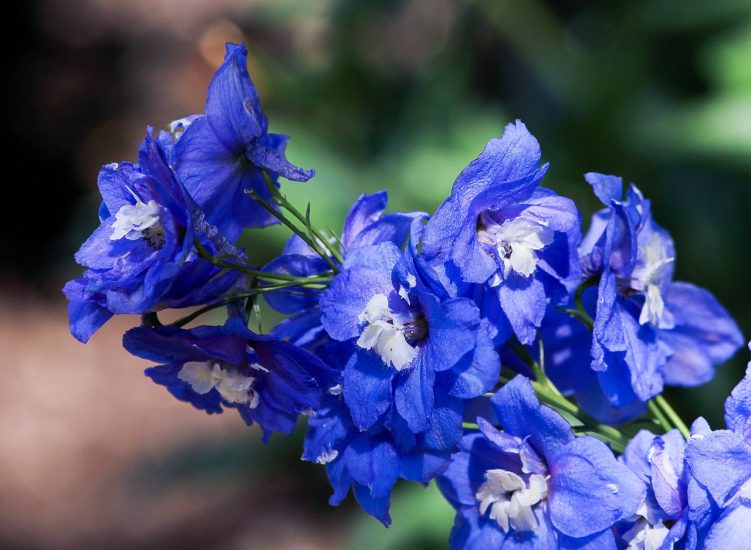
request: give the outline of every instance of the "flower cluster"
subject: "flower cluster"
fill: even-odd
[[[726,401],[726,430],[713,431],[699,418],[689,430],[661,395],[665,385],[694,386],[711,380],[716,366],[730,358],[744,342],[735,322],[710,293],[691,284],[673,281],[675,250],[670,234],[653,220],[649,202],[633,184],[625,191],[620,177],[589,173],[584,178],[605,207],[593,216],[584,235],[577,205],[541,184],[547,172],[538,142],[520,121],[508,125],[458,176],[448,197],[432,215],[420,212],[388,213],[386,192],[360,196],[349,211],[340,233],[319,229],[282,194],[280,179],[305,182],[315,173],[294,166],[285,158],[286,136],[272,134],[247,70],[245,46],[228,44],[225,58],[210,84],[204,113],[184,117],[156,135],[149,127],[135,163],[105,164],[99,176],[101,224],[75,255],[86,272],[65,286],[72,334],[84,343],[115,314],[141,314],[142,324],[124,334],[125,349],[155,364],[145,374],[178,399],[210,414],[234,408],[248,425],[258,423],[267,441],[273,432],[291,433],[301,415],[309,417],[302,459],[325,466],[333,491],[330,503],[339,504],[351,490],[363,509],[388,526],[391,490],[399,478],[423,484],[434,480],[456,511],[451,548],[693,548],[746,547],[751,534],[751,373]],[[237,241],[245,229],[283,223],[293,234],[277,258],[264,266],[251,266]],[[251,330],[260,310],[258,299],[287,317],[266,334]],[[175,322],[163,324],[160,311],[193,308]],[[226,314],[219,324],[197,324],[209,312]],[[644,429],[627,438],[636,418]]]

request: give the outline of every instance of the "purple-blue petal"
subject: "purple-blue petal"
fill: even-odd
[[[344,386],[343,390],[345,401],[351,413],[353,421],[359,430],[366,430],[375,424],[378,419],[390,406],[392,399],[391,381],[396,371],[383,363],[382,359],[374,353],[363,350],[359,350],[352,355],[344,370]]]
[[[591,172],[584,175],[585,179],[592,187],[595,194],[601,202],[607,206],[611,205],[612,201],[620,201],[623,196],[623,183],[621,177]]]
[[[547,307],[547,298],[544,286],[540,280],[534,276],[526,278],[512,273],[507,280],[498,287],[498,296],[501,308],[506,315],[519,341],[525,345],[533,343]]]
[[[388,195],[386,191],[381,191],[371,194],[364,194],[360,195],[348,212],[344,222],[341,238],[342,242],[347,249],[352,248],[351,244],[359,234],[369,226],[379,219],[387,207]]]
[[[728,313],[709,292],[688,283],[677,282],[666,285],[663,291],[664,306],[674,315],[676,326],[671,330],[660,331],[660,337],[674,352],[665,365],[665,382],[672,385],[692,386],[704,383],[713,378],[715,366],[729,359],[743,344],[743,338],[737,325]]]
[[[529,436],[529,440],[536,452],[546,457],[550,456],[573,439],[574,435],[570,425],[557,413],[548,407],[540,404],[528,379],[521,375],[517,375],[491,398],[501,425],[507,433],[522,438]]]
[[[227,43],[224,61],[215,74],[209,86],[205,110],[208,121],[215,134],[228,150],[236,154],[242,152],[245,144],[252,142],[265,133],[267,124],[265,116],[261,110],[258,94],[247,70],[247,50],[245,46]]]
[[[578,538],[585,537],[609,528],[616,522],[632,515],[641,503],[645,490],[643,482],[623,464],[618,463],[610,450],[604,443],[592,437],[578,437],[557,451],[554,456],[547,458],[551,470],[550,493],[548,500],[551,520],[556,529],[571,537]]]
[[[751,366],[743,378],[732,391],[730,396],[725,400],[725,421],[728,428],[742,437],[751,446]]]
[[[721,506],[725,506],[727,502],[747,480],[751,479],[751,447],[745,443],[740,434],[725,430],[719,430],[708,434],[690,439],[687,446],[686,459],[692,475],[711,495],[714,501]]]
[[[397,412],[406,421],[409,428],[413,433],[423,432],[429,427],[434,401],[434,393],[433,388],[435,380],[435,372],[432,365],[427,362],[424,354],[420,354],[417,359],[412,365],[400,371],[395,380],[394,387],[394,400]],[[381,360],[383,368],[390,370],[390,367],[384,366]]]

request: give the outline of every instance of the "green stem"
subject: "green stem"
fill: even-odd
[[[318,285],[311,285],[305,286],[301,285],[299,281],[288,282],[254,288],[246,292],[236,294],[229,296],[224,299],[205,306],[185,316],[170,324],[169,326],[180,327],[185,325],[206,313],[229,304],[268,292],[289,288],[293,288],[297,287],[308,288],[318,290],[326,287]]]
[[[583,305],[583,293],[589,288],[598,284],[599,280],[593,277],[586,280],[580,284],[575,293],[575,298],[574,296],[575,304],[577,309],[582,312],[586,312],[586,311]]]
[[[313,237],[319,241],[336,260],[342,264],[343,258],[339,250],[330,242],[328,237],[312,225],[310,219],[310,206],[309,204],[305,216],[276,188],[267,173],[263,173],[270,191],[277,201],[279,205],[289,212],[301,223],[305,226]]]
[[[282,223],[295,234],[299,237],[329,265],[330,269],[336,273],[339,269],[338,265],[333,261],[327,252],[322,249],[318,243],[305,232],[299,228],[271,205],[252,190],[244,191],[257,202],[261,206]]]
[[[581,310],[577,309],[572,309],[568,308],[566,309],[561,309],[562,312],[567,314],[571,317],[579,321],[583,324],[589,329],[592,330],[594,325],[593,319],[585,312]]]
[[[155,327],[159,327],[164,326],[159,319],[157,312],[148,312],[143,314],[142,315],[142,323],[146,326],[154,328]]]
[[[271,194],[276,200],[278,204],[289,212],[301,223],[307,228],[311,235],[321,243],[326,249],[339,263],[343,263],[343,258],[336,246],[333,246],[325,235],[311,224],[310,219],[310,205],[308,205],[308,210],[304,216],[279,190],[274,184],[268,172],[263,171],[264,178],[268,189]]]
[[[690,436],[690,430],[680,417],[665,399],[662,395],[659,395],[653,399],[657,406],[662,409],[662,410],[672,423],[681,433],[687,440]]]
[[[577,419],[582,425],[581,431],[599,438],[610,444],[614,451],[619,452],[623,452],[629,440],[615,428],[606,424],[600,423],[585,413],[577,406],[559,393],[552,393],[549,387],[538,382],[531,382],[540,401],[560,412],[566,413]]]
[[[655,419],[666,433],[671,430],[672,426],[668,419],[654,400],[650,400],[648,403],[648,407]]]
[[[575,309],[567,308],[559,308],[559,310],[584,324],[588,329],[592,330],[595,322],[587,312],[583,304],[583,293],[589,288],[597,284],[599,279],[591,278],[580,284],[575,293],[574,300],[576,308]]]
[[[194,245],[199,256],[216,266],[226,269],[238,271],[261,279],[272,281],[297,281],[304,278],[296,276],[270,272],[254,269],[242,264],[237,264],[232,262],[228,262],[215,257],[196,238]],[[316,278],[320,278],[321,282],[330,282],[332,272],[325,272],[314,277]],[[305,280],[313,279],[313,277],[306,277]]]
[[[544,348],[540,343],[540,363],[534,360],[525,346],[514,340],[507,342],[511,349],[521,359],[527,363],[534,373],[537,379],[530,382],[541,403],[546,404],[567,418],[576,428],[578,433],[585,433],[597,437],[607,443],[616,452],[623,452],[628,442],[628,438],[622,434],[616,428],[600,422],[587,414],[563,395],[546,375],[543,368],[544,360]]]
[[[228,305],[238,300],[238,298],[228,298],[203,307],[190,314],[185,316],[174,322],[169,324],[169,326],[178,327],[182,327],[204,314],[220,307]]]

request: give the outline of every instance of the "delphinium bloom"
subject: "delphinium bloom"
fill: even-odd
[[[345,219],[340,237],[334,240],[342,258],[346,258],[348,253],[364,247],[385,242],[391,242],[401,247],[408,239],[412,222],[427,215],[420,212],[401,213],[397,212],[384,214],[387,206],[388,196],[384,190],[376,193],[361,195],[350,209]],[[326,337],[320,319],[320,310],[318,303],[320,292],[316,290],[287,292],[281,290],[265,294],[265,298],[271,307],[280,312],[293,315],[277,325],[274,330],[275,335],[293,340],[300,345],[315,345]],[[307,276],[316,275],[329,269],[328,264],[297,235],[290,238],[280,256],[262,268],[271,272],[297,276]],[[337,258],[331,258],[335,263]]]
[[[622,182],[620,178],[590,173],[586,177],[598,197],[607,207],[593,216],[592,223],[581,244],[582,266],[587,277],[600,276],[599,286],[584,291],[582,305],[594,319],[591,368],[595,371],[592,375],[569,376],[573,362],[580,362],[585,355],[584,349],[573,350],[565,366],[549,362],[550,375],[562,391],[573,393],[584,403],[599,403],[588,412],[606,421],[622,421],[643,412],[646,401],[662,392],[664,384],[692,386],[707,382],[714,375],[714,366],[730,358],[742,344],[742,336],[733,319],[709,292],[691,284],[672,280],[675,256],[672,238],[652,218],[649,203],[633,185],[629,188],[626,200],[622,200]],[[543,338],[546,343],[553,342],[554,335],[549,332]],[[561,332],[562,322],[552,324],[552,330]]]
[[[711,431],[702,418],[693,423],[701,429],[692,428],[695,432],[689,440],[686,452],[686,459],[692,478],[697,482],[689,487],[689,515],[696,533],[696,547],[711,550],[726,550],[732,548],[747,548],[751,539],[751,371],[747,370],[746,376],[736,387],[725,402],[725,417],[726,429]]]
[[[492,388],[499,374],[499,363],[490,338],[487,323],[480,320],[478,310],[466,299],[450,299],[432,272],[419,260],[416,246],[422,227],[422,216],[413,216],[410,241],[404,254],[389,240],[376,246],[350,248],[338,286],[321,297],[324,322],[333,339],[327,336],[315,349],[320,358],[342,371],[342,384],[330,391],[324,406],[309,422],[303,459],[325,465],[334,491],[329,503],[339,505],[351,489],[363,509],[387,525],[391,522],[388,512],[391,490],[398,477],[415,482],[428,482],[445,469],[462,434],[463,399],[473,398]],[[342,322],[352,326],[351,314],[355,315],[354,327],[338,327]],[[352,309],[352,300],[363,303]],[[364,299],[368,291],[375,295]]]
[[[476,397],[491,388],[499,375],[499,362],[491,343],[487,324],[481,320],[478,308],[469,299],[449,297],[445,290],[423,275],[413,257],[413,248],[409,247],[404,255],[391,241],[350,252],[340,272],[320,299],[323,326],[332,339],[356,344],[343,372],[343,394],[355,425],[363,432],[379,422],[390,420],[391,429],[400,437],[410,438],[429,429],[432,411],[436,402],[442,402],[447,415],[453,415],[455,424],[461,425],[462,399]]]
[[[135,355],[160,364],[145,370],[146,374],[156,383],[166,387],[175,397],[209,413],[221,413],[224,408],[235,408],[248,426],[256,422],[263,428],[265,441],[274,432],[291,433],[300,414],[311,414],[320,407],[322,395],[335,382],[337,374],[312,354],[288,342],[252,333],[241,319],[232,316],[224,326],[201,326],[190,329],[170,327],[141,327],[132,329],[124,335],[124,347]]]
[[[141,313],[143,326],[127,331],[122,342],[129,352],[154,363],[145,374],[177,398],[211,414],[234,408],[248,425],[259,424],[266,442],[274,432],[291,433],[301,415],[309,417],[302,459],[324,466],[334,491],[329,503],[338,505],[351,490],[363,509],[388,526],[391,492],[398,478],[423,484],[435,479],[457,513],[450,541],[452,548],[744,548],[751,536],[751,371],[726,402],[727,430],[712,431],[701,417],[689,431],[661,397],[651,404],[654,418],[667,433],[640,432],[626,445],[637,424],[618,429],[602,423],[620,423],[639,415],[665,384],[692,386],[711,379],[716,364],[730,357],[742,343],[736,324],[708,292],[673,280],[675,250],[669,234],[652,220],[649,204],[632,185],[624,199],[621,178],[588,173],[587,179],[604,205],[582,241],[580,216],[572,201],[540,186],[546,170],[537,141],[520,121],[507,126],[461,173],[434,217],[418,212],[385,214],[386,192],[360,196],[349,211],[340,236],[319,229],[278,191],[280,177],[305,182],[314,174],[286,161],[286,136],[271,134],[247,68],[245,46],[227,43],[226,54],[209,87],[205,113],[177,119],[155,139],[149,129],[136,164],[105,165],[99,177],[101,225],[75,255],[87,272],[65,286],[72,333],[84,342],[115,313]],[[260,269],[249,265],[236,243],[245,227],[263,227],[279,220],[294,233],[279,257]],[[264,336],[247,328],[261,294],[272,308],[289,316]],[[220,326],[185,327],[200,316],[225,307],[228,320]],[[168,325],[156,312],[190,306],[203,306]],[[499,353],[515,377],[501,376]]]
[[[626,519],[617,526],[616,531],[619,540],[630,548],[656,549],[665,547],[672,548],[681,541],[685,541],[689,523],[688,495],[689,473],[684,460],[686,441],[677,429],[658,436],[646,430],[641,430],[632,440],[627,447],[621,459],[644,483],[646,490],[645,496],[634,517]],[[694,537],[690,533],[687,548],[694,548]]]
[[[439,393],[436,398],[431,414],[429,426],[425,432],[415,435],[403,430],[399,431],[399,439],[389,428],[392,421],[399,422],[392,411],[391,418],[364,431],[355,426],[339,386],[330,389],[320,409],[309,419],[302,459],[325,466],[329,480],[334,491],[329,500],[330,505],[340,505],[351,489],[361,508],[388,526],[391,522],[389,511],[391,491],[398,478],[424,483],[433,479],[447,467],[450,459],[450,451],[446,450],[448,444],[456,443],[461,436],[462,429],[451,409],[452,402],[447,404]],[[344,363],[348,359],[347,348],[351,350],[352,344],[335,343],[340,349],[335,353]],[[327,359],[333,361],[329,353]]]
[[[438,480],[439,488],[458,512],[450,541],[451,549],[532,548],[538,549],[571,548],[614,548],[615,542],[611,527],[617,522],[633,515],[646,493],[642,483],[626,466],[619,463],[604,443],[590,436],[576,437],[568,423],[551,409],[540,405],[528,380],[519,374],[491,398],[502,433],[483,418],[478,418],[479,432],[466,435],[446,472]]]
[[[179,136],[171,150],[171,163],[181,181],[198,204],[206,213],[208,220],[233,240],[247,227],[265,226],[275,222],[276,218],[245,194],[245,190],[252,190],[268,201],[272,199],[264,178],[263,170],[275,181],[279,176],[296,181],[308,181],[315,172],[298,168],[287,161],[285,155],[287,136],[267,132],[268,120],[261,109],[258,93],[250,78],[246,65],[247,51],[245,46],[227,43],[225,60],[215,74],[209,87],[204,115],[182,119],[176,127]]]
[[[104,165],[99,175],[98,184],[103,200],[99,213],[101,224],[76,253],[76,261],[88,269],[82,276],[66,284],[64,292],[69,301],[70,332],[84,343],[114,314],[141,314],[167,307],[182,307],[199,304],[214,298],[239,278],[237,272],[225,273],[193,253],[194,239],[198,238],[208,251],[234,250],[214,228],[209,226],[182,186],[176,181],[165,160],[162,151],[149,131],[139,150],[139,164],[124,163]]]
[[[578,211],[572,201],[538,185],[547,170],[548,165],[539,166],[541,154],[539,144],[522,123],[518,121],[507,126],[502,137],[490,140],[481,155],[465,168],[454,183],[450,197],[440,206],[427,225],[422,245],[425,256],[435,262],[446,264],[445,270],[450,278],[456,270],[463,282],[481,285],[483,315],[494,321],[498,332],[496,341],[503,341],[513,332],[524,345],[532,343],[548,304],[564,301],[579,279],[577,247],[580,236],[580,223]]]

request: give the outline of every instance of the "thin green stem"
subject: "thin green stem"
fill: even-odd
[[[292,203],[288,201],[285,195],[280,192],[274,184],[268,172],[264,171],[263,174],[267,187],[274,198],[277,200],[278,204],[292,214],[300,223],[304,224],[313,238],[318,240],[339,263],[343,263],[343,259],[337,247],[332,245],[324,234],[312,225],[310,221],[310,204],[304,216]]]
[[[532,386],[539,398],[547,404],[566,412],[578,418],[582,413],[578,406],[562,396],[549,393],[547,386],[539,382],[533,381]]]
[[[541,402],[542,402],[558,411],[570,415],[578,420],[583,425],[579,430],[588,434],[596,436],[610,444],[614,451],[619,452],[623,452],[629,440],[615,428],[606,424],[600,423],[582,411],[581,409],[558,392],[552,393],[550,387],[546,384],[541,384],[538,382],[532,382],[532,386]]]
[[[297,281],[302,279],[301,277],[278,273],[268,272],[251,268],[245,265],[226,261],[220,258],[214,257],[196,238],[194,245],[199,256],[216,266],[225,269],[238,271],[264,280],[275,281]],[[320,278],[322,282],[329,282],[333,273],[329,270],[314,277]],[[313,278],[307,277],[306,280]]]
[[[672,426],[668,419],[654,400],[650,400],[648,403],[648,407],[655,419],[666,433],[671,430]]]
[[[665,399],[662,395],[659,395],[653,399],[654,401],[659,408],[661,408],[664,413],[672,423],[681,433],[687,440],[690,436],[690,431],[688,427],[676,412]]]
[[[237,301],[238,301],[238,298],[229,298],[205,306],[185,316],[174,322],[169,324],[169,326],[178,327],[182,327],[204,314]]]
[[[544,348],[540,343],[540,362],[535,361],[525,346],[514,340],[510,340],[507,344],[511,350],[531,368],[537,379],[530,382],[541,403],[548,405],[568,420],[577,432],[595,436],[609,444],[615,452],[623,452],[629,439],[616,428],[600,422],[590,416],[562,394],[544,372]]]
[[[559,308],[559,310],[584,324],[588,329],[592,330],[595,322],[587,312],[583,304],[583,293],[589,288],[597,284],[598,280],[594,278],[591,278],[584,281],[577,289],[574,297],[575,309],[569,308]]]
[[[157,312],[148,312],[143,314],[142,314],[141,318],[144,325],[150,327],[159,327],[164,326],[159,319]]]
[[[309,288],[315,290],[320,290],[326,287],[317,284],[305,286],[301,286],[299,281],[291,281],[267,286],[253,288],[249,291],[235,294],[227,297],[219,301],[205,306],[185,316],[170,324],[170,326],[181,327],[189,323],[204,314],[218,308],[268,292],[290,288]]]
[[[329,265],[330,269],[336,273],[339,269],[338,265],[334,262],[327,252],[323,250],[319,244],[307,233],[298,227],[285,216],[252,190],[246,190],[246,193],[256,201],[261,206],[276,218],[301,239],[317,254]]]
[[[580,284],[575,293],[574,299],[576,307],[579,311],[586,312],[583,303],[583,293],[589,288],[599,283],[599,280],[595,278],[589,278]]]
[[[535,360],[532,356],[529,351],[516,337],[512,337],[506,344],[511,350],[515,354],[527,365],[534,371],[537,364]]]
[[[568,308],[562,309],[560,311],[579,321],[589,329],[592,330],[594,325],[594,321],[587,313],[583,311],[578,309],[573,309]]]

